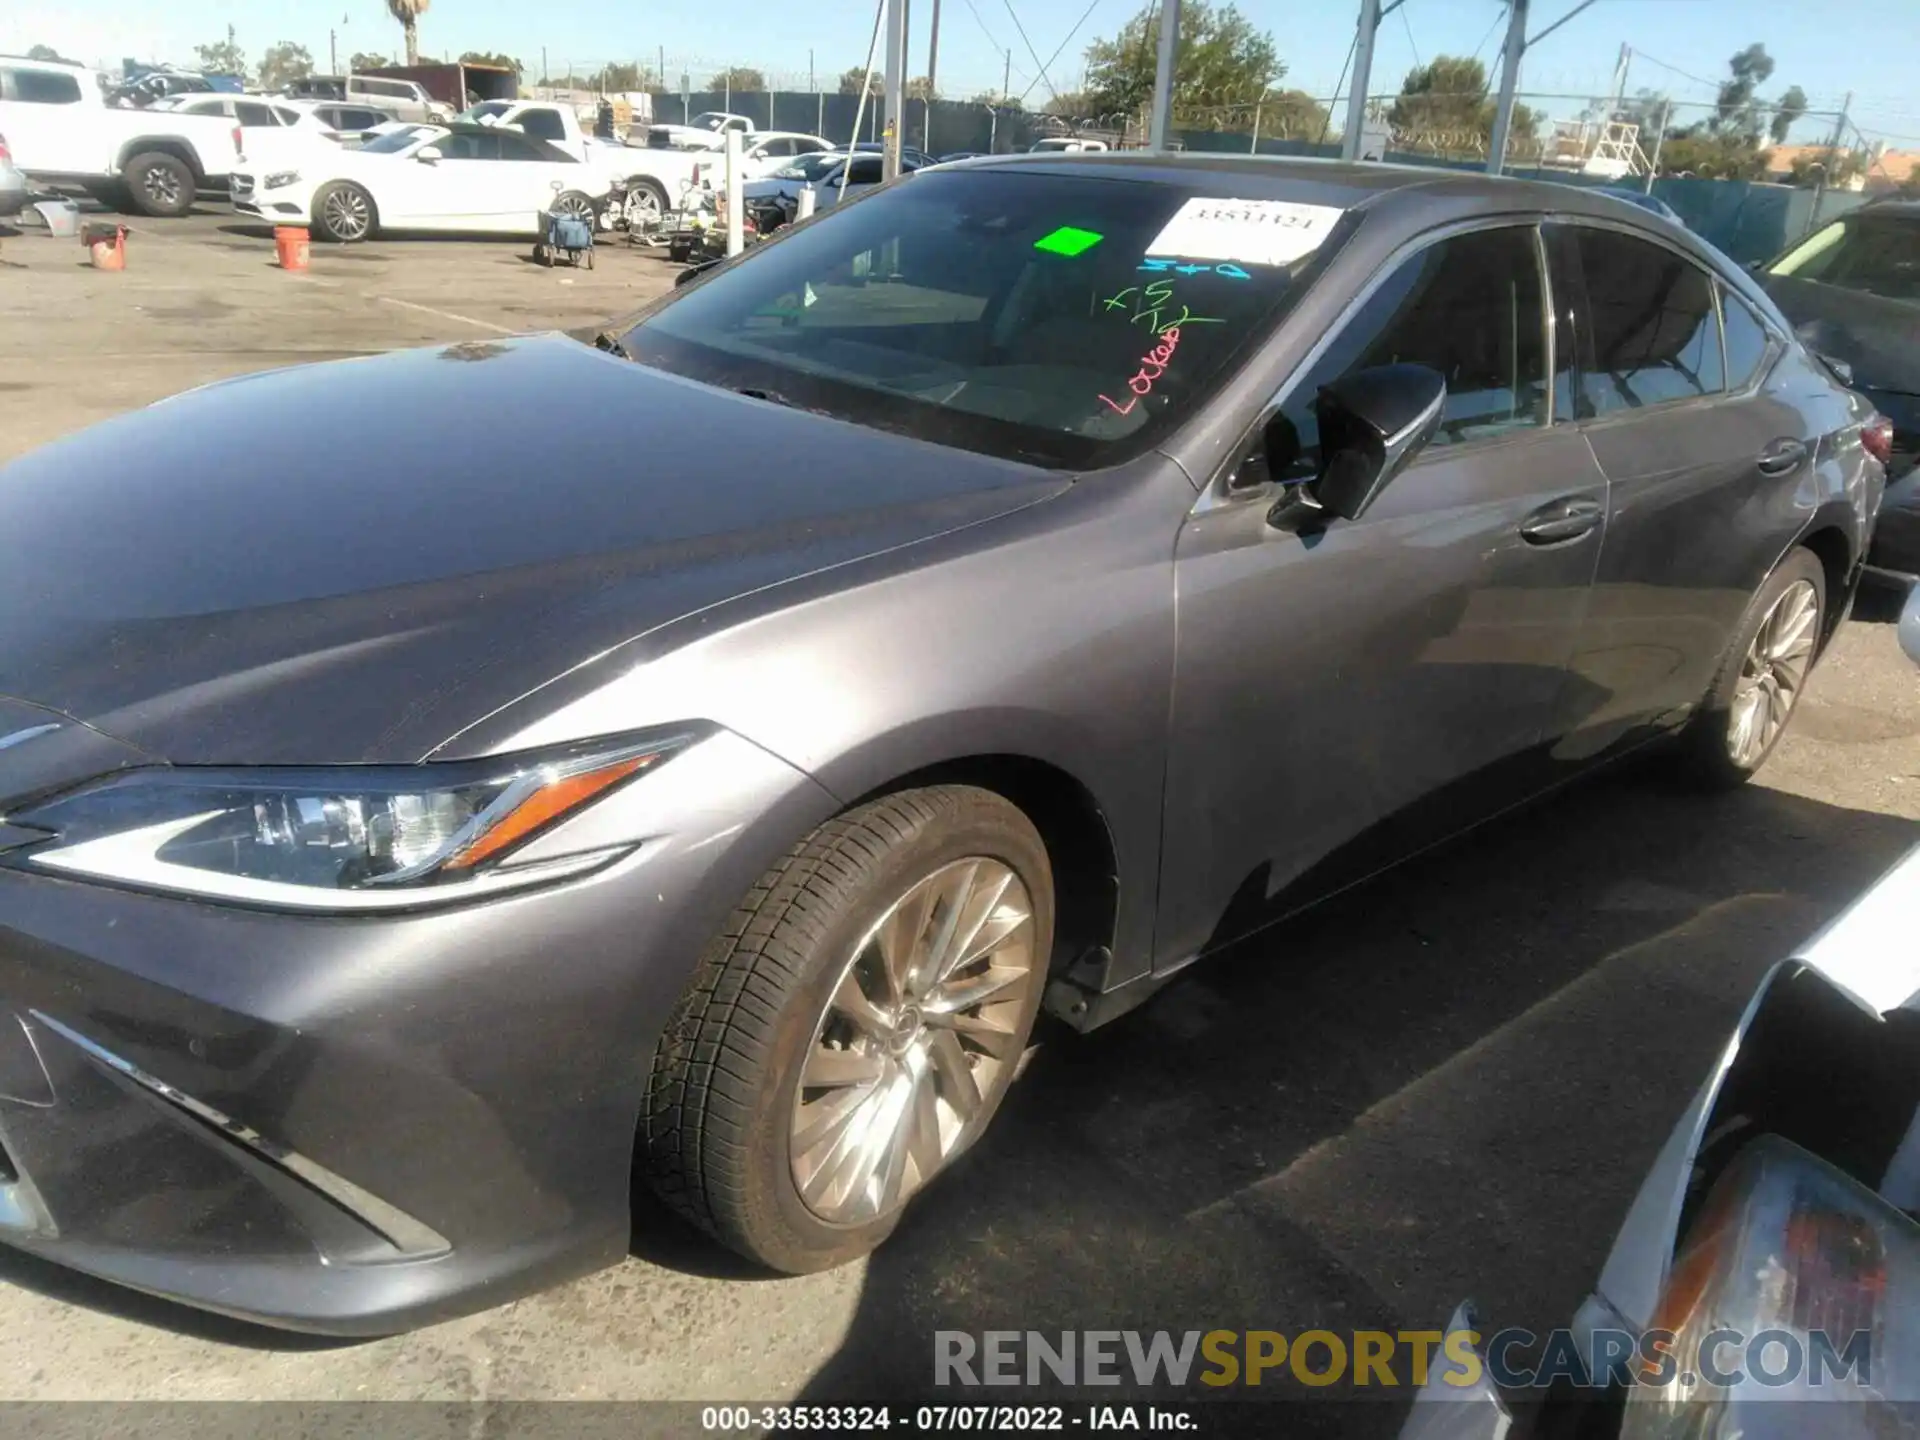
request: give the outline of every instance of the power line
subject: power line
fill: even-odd
[[[1506,16],[1507,6],[1503,5],[1497,14],[1494,21],[1475,48],[1470,58],[1477,60],[1489,40],[1504,21]]]
[[[1089,4],[1079,19],[1046,62],[1049,66],[1057,59],[1101,2],[1101,0],[1090,0]],[[1035,85],[1039,83],[1037,79],[1027,87],[1020,97],[1023,104]],[[1045,75],[1045,65],[1041,73]]]
[[[1006,48],[1001,45],[989,30],[975,5],[973,0],[965,0],[967,7],[996,52],[1002,54],[1006,54]]]
[[[1407,14],[1405,0],[1397,8],[1400,13],[1416,66],[1422,63]]]
[[[1691,81],[1718,91],[1722,82],[1705,78],[1671,65],[1637,48],[1633,52],[1635,59],[1643,59],[1673,73]]]
[[[1029,53],[1040,68],[1040,78],[1047,86],[1055,101],[1059,100],[1059,93],[1047,73],[1046,67],[1040,60],[1013,7],[1012,0],[1004,0],[1008,13]]]

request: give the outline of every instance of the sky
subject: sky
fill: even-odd
[[[1852,117],[1867,137],[1920,150],[1920,92],[1911,81],[1918,0],[1851,0],[1841,23],[1821,4],[1790,0],[1599,0],[1529,52],[1520,76],[1523,94],[1594,95],[1609,93],[1621,44],[1633,47],[1627,93],[1647,87],[1681,100],[1709,100],[1731,54],[1754,41],[1765,44],[1777,67],[1763,97],[1801,85],[1814,111],[1835,111],[1852,91]],[[623,60],[655,68],[664,50],[669,78],[689,70],[696,89],[724,65],[753,65],[785,88],[805,89],[810,65],[827,88],[848,66],[864,65],[875,12],[847,0],[731,0],[726,6],[627,4],[529,6],[522,0],[436,0],[419,25],[423,55],[453,57],[468,49],[514,54],[536,72],[543,52],[556,75]],[[43,43],[82,61],[116,64],[124,56],[192,64],[194,45],[223,38],[229,23],[250,57],[279,40],[303,44],[325,69],[331,30],[341,63],[355,50],[393,54],[401,35],[381,0],[285,0],[266,8],[251,0],[59,0],[8,0],[0,9],[0,54]],[[954,97],[998,89],[1010,60],[1013,91],[1034,106],[1077,85],[1087,41],[1118,31],[1142,0],[1026,0],[941,0],[938,90]],[[1382,25],[1371,90],[1395,92],[1407,69],[1438,54],[1477,54],[1497,71],[1503,10],[1499,0],[1409,0]],[[1284,83],[1323,97],[1337,93],[1358,0],[1238,0],[1243,15],[1270,32],[1289,71]],[[912,0],[914,73],[924,73],[934,0]],[[1532,0],[1530,33],[1537,33],[1572,8],[1577,0]],[[1829,126],[1809,118],[1790,137],[1798,143],[1824,140]],[[1553,115],[1571,114],[1579,102],[1555,101],[1544,106]]]

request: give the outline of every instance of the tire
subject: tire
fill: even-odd
[[[105,209],[120,212],[130,211],[132,203],[130,194],[124,182],[118,179],[95,179],[84,182],[82,188],[86,194]]]
[[[137,154],[123,166],[123,177],[131,207],[136,213],[150,217],[169,218],[187,214],[195,199],[197,179],[191,166],[175,155],[156,151]]]
[[[638,1163],[662,1200],[729,1248],[772,1269],[797,1274],[829,1268],[867,1253],[890,1235],[912,1195],[945,1169],[984,1132],[1012,1080],[1040,1003],[1052,941],[1053,885],[1045,845],[1024,814],[996,794],[970,787],[944,786],[897,792],[822,825],[760,880],[704,955],[657,1046],[641,1128]],[[925,985],[930,946],[904,943],[914,933],[933,941],[956,913],[958,934],[973,928],[979,958],[957,966],[944,984]],[[906,1123],[897,1127],[875,1115],[891,1104]],[[886,1140],[870,1147],[854,1143],[862,1131]]]
[[[1682,779],[1698,789],[1721,790],[1737,787],[1758,772],[1786,730],[1820,650],[1827,610],[1825,570],[1817,556],[1802,547],[1793,549],[1754,594],[1742,616],[1733,641],[1702,704],[1681,734],[1676,766]]]
[[[598,211],[591,197],[579,191],[566,191],[555,196],[549,207],[550,213],[572,215],[584,219],[592,230],[598,230]]]
[[[357,243],[373,236],[378,229],[378,212],[371,195],[360,185],[346,181],[337,181],[324,186],[315,194],[312,204],[313,230],[324,239],[343,244]]]
[[[626,181],[627,194],[626,211],[630,228],[637,224],[644,227],[646,212],[650,207],[656,216],[667,214],[671,202],[664,186],[652,178],[644,176],[631,176]]]

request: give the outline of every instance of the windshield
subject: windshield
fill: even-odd
[[[723,128],[727,122],[733,118],[730,114],[722,112],[704,112],[695,116],[690,123],[692,127],[717,131]]]
[[[759,393],[858,423],[984,452],[1070,468],[1104,465],[1146,448],[1204,404],[1293,299],[1308,263],[1334,249],[1339,209],[1271,200],[1235,200],[1180,185],[990,170],[932,172],[880,189],[679,294],[643,318],[621,341],[633,359],[709,383]]]
[[[799,158],[773,172],[773,178],[814,181],[829,171],[837,169],[844,157],[833,152],[816,152]]]
[[[1920,216],[1855,214],[1828,225],[1770,265],[1768,274],[1814,281],[1897,299],[1920,300]]]
[[[406,127],[382,132],[359,148],[359,153],[395,153],[406,149],[424,139],[430,139],[444,133],[435,127],[416,126]]]

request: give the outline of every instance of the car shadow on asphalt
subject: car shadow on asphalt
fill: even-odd
[[[889,1398],[978,1402],[1204,1400],[1207,1387],[933,1391],[936,1330],[1142,1330],[1436,1329],[1469,1296],[1490,1327],[1563,1325],[1587,1292],[1638,1183],[1766,970],[1920,841],[1920,823],[1828,805],[1757,785],[1714,798],[1680,793],[1638,767],[1617,772],[1455,842],[1203,963],[1140,1009],[1090,1036],[1053,1031],[979,1147],[913,1206],[897,1233],[869,1259],[857,1312],[839,1350],[807,1387],[809,1401]],[[1262,1389],[1229,1392],[1241,1402],[1342,1394],[1350,1404],[1229,1407],[1257,1432],[1393,1434],[1404,1409],[1270,1375]]]

